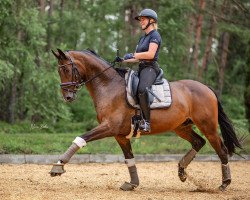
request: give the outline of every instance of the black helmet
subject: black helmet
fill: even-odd
[[[158,17],[157,19],[157,14],[154,10],[150,9],[145,9],[141,11],[139,15],[134,18],[137,20],[139,20],[140,17],[148,17],[153,18],[157,23]]]

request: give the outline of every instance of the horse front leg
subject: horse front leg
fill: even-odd
[[[130,176],[130,182],[126,182],[119,188],[125,191],[130,191],[136,188],[139,184],[139,180],[136,166],[135,165],[135,161],[134,156],[132,150],[131,144],[129,139],[127,139],[125,135],[116,135],[115,138],[120,146],[123,152],[125,159],[125,164],[127,165]]]
[[[109,126],[107,122],[105,122],[83,135],[77,137],[73,140],[72,144],[63,155],[60,156],[58,161],[55,165],[54,163],[53,166],[50,172],[50,174],[53,178],[55,176],[59,176],[64,173],[65,173],[64,166],[67,162],[68,163],[72,156],[81,148],[85,146],[86,146],[87,142],[89,142],[95,140],[96,140],[107,137],[112,135],[110,131],[110,130]]]

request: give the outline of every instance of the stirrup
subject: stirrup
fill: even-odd
[[[144,132],[151,132],[150,122],[146,120],[142,119],[144,120],[141,120],[139,125],[139,129]]]

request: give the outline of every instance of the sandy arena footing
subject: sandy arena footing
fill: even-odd
[[[103,164],[99,163],[69,164],[65,166],[66,173],[59,177],[50,177],[48,173],[52,166],[48,165],[24,164],[0,164],[0,200],[7,200],[11,199],[16,200],[29,200],[60,199],[67,200],[86,199],[93,200],[98,199],[109,200],[118,199],[125,200],[129,199],[138,200],[172,199],[177,200],[190,199],[217,199],[250,199],[250,161],[239,161],[230,163],[232,175],[232,182],[225,192],[218,191],[221,181],[221,167],[220,162],[199,162],[195,161],[191,163],[187,170],[188,178],[186,182],[182,183],[179,179],[177,173],[177,161],[170,162],[138,162],[137,166],[140,179],[140,186],[133,191],[129,192],[120,191],[119,187],[126,181],[129,181],[129,175],[126,165],[121,163],[107,163]]]

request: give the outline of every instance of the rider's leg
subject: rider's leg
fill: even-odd
[[[147,132],[150,132],[150,108],[148,95],[147,88],[150,88],[154,82],[156,78],[157,75],[156,70],[150,67],[146,67],[140,71],[139,76],[140,79],[138,89],[138,94],[140,107],[143,115],[143,119],[144,119],[142,123],[140,123],[140,129]]]

